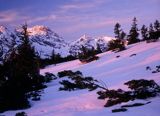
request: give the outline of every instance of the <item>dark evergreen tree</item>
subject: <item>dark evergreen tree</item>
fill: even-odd
[[[153,24],[151,23],[149,27],[149,40],[153,39],[154,37],[153,32],[154,34]]]
[[[18,60],[17,65],[20,65],[16,67],[18,68],[21,67],[19,70],[22,74],[18,75],[21,77],[26,77],[29,82],[25,84],[31,84],[31,86],[29,85],[27,86],[32,88],[33,84],[36,87],[37,84],[41,84],[39,79],[39,69],[38,58],[35,52],[34,47],[31,46],[31,43],[30,43],[28,34],[27,29],[27,25],[23,25],[22,27],[22,31],[20,35],[18,36],[21,38],[22,42],[22,44],[18,46],[18,53],[17,58]]]
[[[120,29],[121,27],[122,26],[118,23],[117,22],[114,28],[115,38],[120,39],[120,34],[122,30]]]
[[[150,38],[152,38],[151,35],[152,31],[153,33],[154,31],[153,27],[152,22],[149,26],[149,32]]]
[[[116,40],[113,40],[109,41],[108,46],[108,50],[115,50],[120,51],[125,49],[125,40],[124,39],[126,35],[126,33],[121,29],[121,25],[118,23],[116,23],[114,30]]]
[[[36,54],[33,47],[31,47],[31,42],[30,44],[27,30],[27,25],[23,25],[22,27],[22,31],[19,34],[19,36],[22,42],[17,48],[18,49],[12,49],[12,51],[10,55],[5,61],[0,72],[1,76],[0,83],[0,110],[2,111],[10,109],[16,109],[29,107],[28,97],[30,97],[28,93],[32,93],[32,91],[35,91],[44,87],[43,82],[43,76],[40,76],[39,71],[39,67]]]
[[[109,41],[108,46],[108,50],[117,51],[118,52],[126,49],[125,46],[124,40],[123,42],[121,39],[115,39],[117,40],[113,40]]]
[[[149,36],[148,38],[148,29],[144,24],[141,29],[142,41],[148,40]]]
[[[131,44],[136,43],[140,41],[138,37],[139,35],[137,25],[137,21],[136,17],[134,17],[131,29],[130,29],[128,37],[128,44]]]
[[[154,23],[154,27],[155,31],[153,34],[155,40],[157,41],[160,37],[160,23],[157,19]]]
[[[97,60],[98,58],[96,55],[96,51],[93,46],[91,49],[87,48],[84,46],[82,46],[81,49],[81,54],[80,52],[78,57],[80,61],[85,63],[90,62],[94,60]]]
[[[125,38],[126,34],[121,28],[121,25],[118,23],[117,22],[114,28],[115,38],[123,40]]]
[[[59,63],[62,62],[63,59],[59,53],[55,54],[55,55],[54,59],[55,63]]]
[[[102,53],[102,51],[100,46],[101,45],[97,43],[97,45],[96,54],[101,53]]]
[[[126,35],[126,34],[123,30],[120,34],[120,39],[123,40],[125,39]]]
[[[158,20],[156,20],[153,27],[152,23],[150,24],[149,29],[149,41],[146,42],[153,42],[157,41],[160,37],[160,26],[159,28],[160,25]]]
[[[152,22],[149,26],[149,32],[154,32],[153,26]]]
[[[154,27],[155,31],[160,31],[160,23],[157,19],[154,23]]]

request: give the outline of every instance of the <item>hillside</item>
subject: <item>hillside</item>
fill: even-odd
[[[140,43],[134,44],[127,47],[127,50],[121,51],[123,52],[114,53],[110,51],[100,54],[99,55],[100,59],[96,61],[91,62],[87,64],[83,64],[77,60],[72,61],[55,65],[51,65],[41,70],[41,74],[44,74],[46,72],[50,72],[55,74],[60,71],[67,70],[72,70],[76,71],[79,70],[86,76],[91,76],[98,80],[101,80],[106,83],[107,87],[116,89],[119,88],[126,89],[126,86],[123,85],[124,82],[134,79],[151,79],[155,80],[160,85],[160,80],[159,73],[152,73],[155,69],[156,65],[160,65],[160,42],[156,42],[150,43],[142,42]],[[59,86],[60,88],[59,80],[48,83],[48,87],[44,90],[41,100],[36,102],[32,102],[32,107],[26,110],[10,111],[5,112],[1,115],[12,116],[16,113],[21,111],[25,111],[29,116],[83,116],[129,116],[158,116],[160,113],[159,106],[160,108],[160,98],[158,97],[145,100],[137,100],[141,102],[151,101],[151,103],[143,106],[139,107],[130,108],[127,112],[117,113],[112,113],[111,110],[118,107],[119,105],[114,106],[109,108],[104,108],[105,100],[98,100],[97,97],[96,91],[89,92],[86,90],[80,90],[71,92],[63,91],[58,91]],[[151,67],[151,70],[146,70],[147,65]],[[118,59],[117,56],[121,56]],[[132,101],[129,102],[132,103]]]

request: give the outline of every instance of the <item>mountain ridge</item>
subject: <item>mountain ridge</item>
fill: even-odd
[[[107,47],[107,44],[109,40],[116,39],[111,37],[105,36],[95,37],[91,37],[85,34],[78,39],[69,43],[64,40],[63,37],[60,36],[55,32],[49,28],[45,26],[39,25],[35,25],[37,26],[29,27],[28,28],[28,32],[30,41],[35,49],[36,53],[37,52],[41,59],[51,58],[53,52],[62,56],[60,57],[66,57],[70,55],[78,55],[79,52],[81,47],[84,46],[90,49],[93,47],[96,49],[97,48],[97,44],[99,44],[102,51],[106,51]],[[3,59],[8,52],[11,47],[15,47],[21,43],[20,38],[19,40],[18,34],[21,30],[20,28],[16,29],[13,31],[12,31],[7,28],[3,26],[0,26],[0,39],[1,51],[4,50],[3,53],[2,52],[0,56],[1,58],[0,62]],[[14,42],[14,46],[13,44]]]

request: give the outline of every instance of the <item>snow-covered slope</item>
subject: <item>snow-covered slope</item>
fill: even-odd
[[[77,55],[81,50],[79,49],[83,46],[89,49],[91,49],[93,46],[96,50],[97,46],[98,45],[99,45],[101,50],[104,51],[108,50],[107,49],[107,45],[109,41],[114,39],[116,39],[111,37],[105,36],[96,37],[92,37],[85,35],[82,36],[78,39],[74,41],[70,44],[70,53],[74,55]]]
[[[96,61],[91,62],[87,64],[83,64],[77,60],[72,61],[55,65],[51,65],[41,70],[41,74],[44,74],[46,72],[51,72],[56,74],[57,72],[65,70],[72,70],[76,71],[78,70],[82,71],[85,76],[91,76],[106,83],[106,84],[109,89],[113,88],[115,89],[119,88],[126,89],[126,86],[123,85],[124,82],[134,79],[151,79],[155,80],[160,85],[160,76],[159,78],[160,73],[150,73],[154,70],[156,65],[160,65],[160,42],[148,43],[142,42],[129,46],[128,46],[127,50],[118,53],[108,52],[103,53],[99,55],[100,59]],[[59,85],[58,81],[53,81],[48,84],[48,88],[45,89],[41,101],[32,102],[32,107],[28,109],[24,110],[12,111],[8,111],[2,114],[9,116],[13,116],[17,112],[24,111],[30,116],[159,116],[160,112],[159,108],[160,106],[160,99],[159,97],[147,99],[147,101],[141,100],[137,100],[140,102],[144,102],[151,101],[151,103],[140,107],[136,107],[130,108],[127,112],[117,113],[112,113],[111,110],[121,106],[117,105],[109,108],[104,108],[103,105],[107,102],[103,100],[98,100],[97,97],[96,91],[89,92],[86,90],[81,90],[70,92],[62,91],[58,91]],[[147,66],[151,66],[152,70],[148,71],[146,69]],[[135,55],[131,57],[132,54],[137,54]],[[119,55],[119,58],[115,57]]]

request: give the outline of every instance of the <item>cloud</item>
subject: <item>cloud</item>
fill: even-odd
[[[52,14],[50,14],[43,16],[32,16],[28,14],[25,14],[26,11],[20,11],[12,10],[9,10],[5,11],[0,11],[0,24],[14,26],[21,24],[25,22],[27,22],[29,24],[34,24],[40,22],[40,23],[45,21],[47,22],[56,20],[56,15]]]
[[[3,25],[12,26],[16,26],[16,24],[19,24],[20,21],[22,23],[23,21],[23,23],[29,19],[29,17],[27,16],[21,15],[20,12],[18,12],[14,10],[8,10],[6,11],[0,11],[0,26],[2,24]]]
[[[90,8],[94,6],[92,4],[80,3],[82,4],[78,3],[80,4],[69,4],[61,6],[60,8],[62,11],[66,11],[74,9],[77,9]]]
[[[95,20],[93,21],[89,20],[88,22],[80,22],[74,25],[68,26],[70,27],[66,26],[61,28],[59,28],[59,30],[63,30],[63,33],[72,33],[82,30],[86,29],[87,30],[91,30],[98,29],[96,30],[106,27],[107,29],[107,26],[113,26],[117,23],[116,22],[124,23],[122,24],[127,23],[128,23],[131,21],[126,18],[122,19],[117,20],[119,19],[107,18],[109,19],[105,18],[102,20],[102,19],[98,21],[99,20]]]
[[[35,23],[45,21],[52,21],[56,20],[57,17],[55,16],[57,15],[51,14],[47,16],[35,17],[34,19],[33,17],[28,20],[27,22],[30,23]]]
[[[79,9],[77,10],[81,9],[82,10],[95,7],[102,5],[105,1],[106,3],[106,0],[91,0],[89,1],[82,2],[76,1],[75,2],[68,4],[62,5],[59,7],[62,13],[63,12],[67,12],[69,10]]]
[[[18,12],[14,12],[9,10],[7,11],[1,11],[0,14],[0,23],[7,22],[9,22],[15,20],[18,14],[16,13]]]

